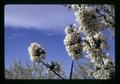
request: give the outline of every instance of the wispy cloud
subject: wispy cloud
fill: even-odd
[[[23,33],[15,33],[8,37],[9,41],[10,40],[22,37],[23,39],[23,37],[27,37],[28,36]]]
[[[73,11],[68,10],[68,9],[61,5],[6,5],[5,8],[5,27],[7,26],[11,26],[15,28],[27,28],[25,29],[33,28],[45,30],[63,30],[65,26],[66,27],[69,24],[71,24],[75,22],[75,18],[73,13],[71,12]]]

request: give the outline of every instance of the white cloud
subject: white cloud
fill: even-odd
[[[12,36],[8,36],[8,39],[12,40],[13,39],[23,37],[21,38],[26,37],[28,37],[23,33],[16,33],[14,34],[10,35]]]
[[[6,5],[5,8],[5,27],[7,26],[11,26],[17,28],[27,28],[25,29],[33,28],[45,30],[54,30],[58,29],[59,30],[63,30],[65,26],[66,27],[69,23],[70,24],[74,23],[75,19],[74,14],[73,15],[72,11],[68,10],[68,9],[61,5]]]

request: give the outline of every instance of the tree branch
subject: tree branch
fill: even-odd
[[[57,73],[55,72],[57,71],[55,71],[49,67],[46,63],[43,62],[45,61],[40,60],[40,62],[41,62],[48,68],[55,74],[60,77],[60,78],[64,80],[64,78]]]
[[[70,81],[72,79],[72,75],[73,71],[74,60],[72,60],[71,68],[70,77]]]

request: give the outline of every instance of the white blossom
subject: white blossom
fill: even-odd
[[[67,34],[71,34],[74,30],[72,27],[72,25],[70,25],[66,27],[65,30],[66,35]]]
[[[90,33],[92,31],[96,31],[102,27],[100,23],[98,22],[98,18],[97,18],[95,10],[91,9],[93,8],[87,7],[89,8],[84,8],[78,9],[80,10],[75,12],[76,20],[80,25],[82,27],[80,27],[82,31],[86,33]]]
[[[103,67],[99,70],[95,70],[97,71],[93,72],[93,75],[95,79],[110,79],[115,77],[114,73],[115,75],[115,68],[112,64],[112,67],[111,65],[105,66],[107,65],[100,65]]]
[[[87,53],[89,53],[90,47],[87,43],[83,42],[83,51]]]
[[[109,59],[107,58],[103,58],[103,61],[105,65],[109,62]]]
[[[76,32],[72,26],[67,28],[66,29],[66,36],[64,40],[64,43],[66,47],[66,49],[69,55],[72,56],[73,59],[77,57],[75,56],[79,56],[75,54],[75,50],[79,50],[79,46],[75,47],[75,43],[76,44],[81,44],[82,48],[81,50],[82,50],[88,55],[86,55],[88,59],[90,59],[92,63],[93,63],[96,68],[96,71],[92,74],[95,79],[108,79],[112,78],[113,75],[114,77],[114,68],[113,63],[108,57],[108,55],[103,52],[104,49],[108,49],[109,48],[107,43],[107,39],[105,37],[102,33],[101,30],[102,32],[104,28],[109,27],[111,29],[113,29],[114,25],[114,6],[112,5],[96,5],[92,6],[88,4],[82,4],[76,5],[78,4],[73,4],[72,6],[71,4],[71,9],[73,9],[76,17],[76,22],[77,22],[79,26],[76,28],[80,28],[79,29],[77,33]],[[82,40],[81,43],[79,43],[79,33],[81,33],[81,31],[84,35],[84,38],[80,39]],[[107,9],[109,13],[108,14],[100,11],[98,11],[102,9],[103,12],[104,8],[106,11]],[[107,67],[108,65],[109,67],[109,68]],[[99,15],[102,14],[104,15]]]
[[[78,10],[79,8],[80,7],[76,4],[72,4],[71,7],[74,11]]]
[[[106,36],[102,36],[104,35],[100,32],[98,34],[97,32],[95,36],[94,34],[94,38],[97,40],[100,40],[101,41],[100,48],[103,49],[108,49],[107,41],[105,37]]]
[[[65,31],[66,33],[66,35],[64,41],[64,42],[66,49],[67,53],[68,51],[69,56],[73,57],[71,58],[74,59],[78,59],[82,57],[81,50],[82,52],[82,44],[80,42],[80,37],[78,32],[77,29],[72,26],[70,27],[71,26],[66,27]]]
[[[91,59],[91,62],[94,63],[96,61],[93,59]]]
[[[89,42],[90,46],[93,48],[96,49],[96,48],[107,49],[109,48],[107,42],[106,38],[103,36],[103,34],[100,32],[95,34],[95,35],[92,36],[89,35],[86,36],[86,40]],[[85,44],[84,44],[85,45]],[[87,45],[87,44],[86,45]],[[86,46],[85,46],[86,47]]]
[[[46,53],[43,47],[36,42],[35,42],[31,43],[31,44],[28,49],[29,55],[30,55],[30,59],[34,62],[35,61],[39,61],[40,59],[44,59],[46,54]]]

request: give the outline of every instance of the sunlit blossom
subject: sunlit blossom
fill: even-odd
[[[39,61],[40,59],[44,59],[46,54],[46,53],[43,47],[36,42],[35,42],[31,43],[31,44],[28,49],[29,55],[30,55],[30,59],[33,61]]]
[[[80,42],[80,38],[79,33],[75,27],[73,26],[68,26],[67,28],[66,26],[65,33],[66,31],[66,35],[64,41],[64,42],[66,49],[67,53],[68,51],[69,56],[73,57],[71,58],[74,59],[78,59],[82,57],[82,52],[81,54],[82,48],[82,44]]]

